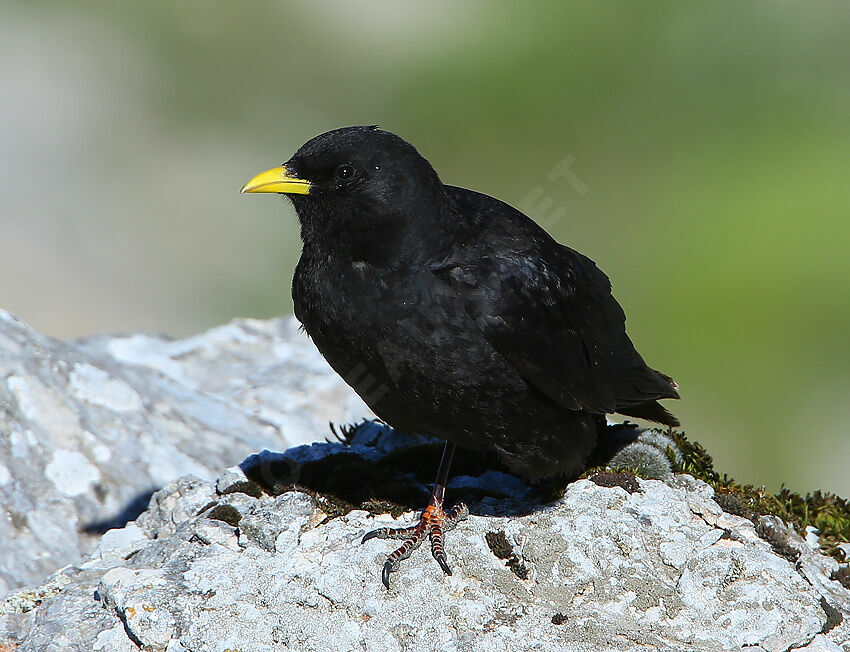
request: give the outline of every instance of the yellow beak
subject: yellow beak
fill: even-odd
[[[310,185],[309,181],[297,178],[289,175],[285,167],[281,166],[265,171],[254,177],[241,188],[241,193],[272,193],[295,194],[308,194],[310,189]]]

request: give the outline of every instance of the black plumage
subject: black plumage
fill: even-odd
[[[353,386],[377,415],[398,430],[430,435],[464,447],[496,450],[510,468],[528,478],[577,473],[606,431],[605,414],[616,413],[645,418],[671,426],[679,424],[656,400],[678,397],[676,385],[669,377],[648,367],[626,334],[624,313],[612,295],[609,279],[589,258],[559,243],[523,213],[488,195],[443,184],[429,162],[400,137],[374,127],[349,127],[322,134],[305,143],[286,163],[280,174],[307,184],[290,194],[300,221],[303,251],[292,283],[295,314],[331,366]],[[251,187],[245,191],[287,192],[288,186]]]

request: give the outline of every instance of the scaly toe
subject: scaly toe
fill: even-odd
[[[386,539],[394,539],[405,540],[411,538],[415,538],[420,525],[401,528],[379,528],[366,533],[362,539],[361,544],[373,538]]]
[[[401,561],[409,557],[413,551],[419,547],[427,534],[431,542],[431,552],[443,572],[447,575],[452,575],[443,546],[443,532],[454,527],[456,523],[468,515],[468,510],[463,503],[457,505],[447,513],[443,511],[441,504],[431,504],[425,509],[416,525],[404,528],[380,528],[367,533],[363,536],[361,544],[373,538],[386,539],[402,539],[403,543],[400,547],[388,555],[381,572],[381,581],[388,591],[391,574],[399,569]]]

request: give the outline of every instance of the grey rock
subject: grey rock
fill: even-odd
[[[300,534],[302,525],[308,521],[314,510],[313,501],[308,495],[296,492],[287,492],[265,505],[260,506],[243,517],[239,523],[239,543],[244,547],[257,545],[269,552],[277,551],[286,554],[292,549]]]
[[[208,482],[221,470],[264,448],[280,450],[324,436],[329,420],[344,422],[370,415],[364,404],[330,368],[292,318],[269,320],[239,320],[182,341],[149,334],[94,337],[66,342],[42,336],[9,313],[0,310],[0,594],[23,585],[41,581],[48,573],[84,558],[107,527],[121,525],[144,509],[151,492],[188,473]]]
[[[759,516],[756,525],[757,530],[762,532],[769,531],[768,541],[774,545],[781,545],[795,551],[799,555],[795,563],[799,571],[819,592],[833,607],[844,613],[850,613],[850,592],[837,582],[830,579],[834,572],[839,569],[839,564],[834,558],[821,555],[817,545],[817,537],[810,543],[776,516]]]
[[[533,505],[533,491],[524,487],[528,510],[503,517],[517,504],[498,490],[470,505],[472,514],[446,537],[453,576],[444,576],[427,551],[421,548],[392,576],[390,592],[378,581],[382,564],[394,542],[377,540],[359,544],[365,531],[414,519],[414,511],[398,519],[357,509],[332,519],[322,511],[320,496],[293,490],[256,496],[226,489],[245,485],[239,473],[229,468],[217,483],[190,478],[171,483],[152,497],[151,507],[137,522],[109,535],[87,562],[52,576],[39,588],[10,595],[0,617],[0,640],[20,645],[20,650],[190,650],[194,652],[237,650],[257,652],[288,650],[687,650],[846,650],[850,644],[850,591],[828,578],[836,564],[775,519],[761,525],[721,511],[709,486],[687,475],[671,475],[662,480],[639,480],[636,492],[580,480],[569,485],[560,501]],[[366,460],[391,454],[407,444],[389,429],[369,425],[344,444],[318,444],[286,453],[294,471],[345,451]],[[518,490],[517,478],[469,475],[459,485],[479,490],[490,480]],[[280,458],[268,453],[247,459],[239,468],[247,479],[256,465]],[[799,564],[778,553],[788,545],[799,551]],[[507,542],[507,552],[490,549],[495,538]],[[761,537],[771,526],[770,543]]]
[[[225,470],[218,478],[216,484],[216,491],[220,494],[226,494],[245,489],[251,482],[246,476],[243,470],[238,466],[233,466]]]
[[[839,564],[819,552],[815,530],[802,537],[773,516],[751,521],[722,511],[708,485],[670,470],[678,452],[669,437],[656,431],[620,432],[626,445],[611,465],[658,477],[609,487],[587,480],[574,481],[556,503],[545,503],[538,489],[499,469],[460,460],[449,489],[469,503],[472,514],[446,537],[453,576],[444,576],[426,550],[420,549],[393,576],[389,593],[380,584],[381,565],[393,542],[359,539],[374,527],[411,522],[414,511],[397,518],[367,511],[402,494],[410,507],[427,494],[427,479],[409,464],[423,455],[439,455],[438,441],[402,435],[374,421],[340,432],[338,442],[306,443],[325,432],[328,418],[344,423],[369,415],[365,407],[323,361],[293,320],[239,321],[183,341],[139,334],[62,342],[40,336],[7,313],[0,314],[0,596],[0,650],[128,652],[141,649],[171,652],[297,650],[721,650],[850,650],[850,591],[831,578]],[[99,537],[77,533],[86,523],[104,528],[112,522],[122,524]],[[363,501],[361,486],[374,486],[380,494]]]

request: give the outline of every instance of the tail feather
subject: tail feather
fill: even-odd
[[[648,401],[648,402],[621,408],[617,410],[618,413],[659,423],[672,427],[677,427],[681,424],[675,416],[656,401]]]

